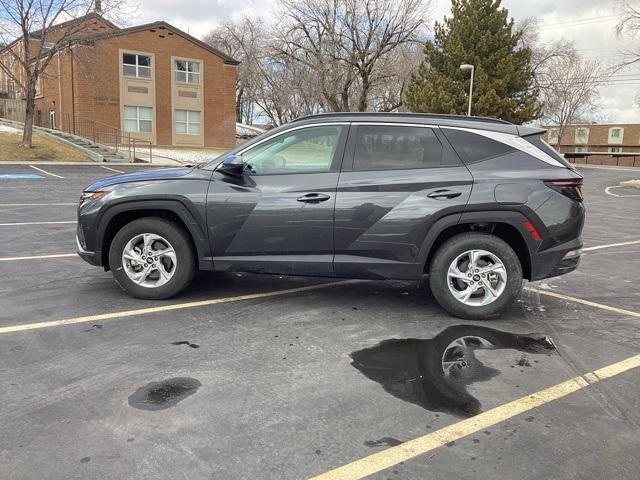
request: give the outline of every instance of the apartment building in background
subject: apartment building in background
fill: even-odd
[[[235,145],[235,123],[236,111],[235,98],[236,68],[239,62],[186,33],[163,21],[121,29],[96,12],[53,27],[58,31],[73,27],[75,34],[68,50],[55,56],[37,85],[35,122],[40,125],[68,129],[70,123],[91,121],[98,129],[102,125],[117,128],[156,145],[230,147]],[[19,100],[23,95],[18,85],[0,69],[0,97]],[[20,49],[19,41],[5,48]],[[34,32],[32,42],[38,42],[38,32]],[[47,33],[47,40],[56,36]]]
[[[559,130],[557,126],[546,126],[547,131],[543,138],[561,153],[607,153],[611,154],[624,153],[640,153],[640,124],[578,124],[566,126],[561,139],[559,137]]]

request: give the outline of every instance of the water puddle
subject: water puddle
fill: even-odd
[[[152,382],[140,388],[127,398],[129,405],[138,409],[155,411],[173,407],[179,402],[196,392],[201,385],[199,381],[195,379],[186,377],[177,377],[158,382]]]
[[[557,352],[552,340],[544,334],[514,334],[485,327],[470,325],[462,325],[447,328],[432,339],[391,339],[383,341],[373,347],[351,353],[352,365],[368,378],[382,385],[385,391],[400,399],[420,406],[428,410],[446,412],[457,416],[468,417],[481,413],[481,403],[466,390],[474,382],[486,381],[498,375],[500,371],[485,365],[476,358],[474,351],[480,349],[511,349],[533,354],[552,354]],[[531,367],[530,361],[524,354],[517,363],[520,367]]]

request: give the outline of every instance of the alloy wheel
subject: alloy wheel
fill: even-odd
[[[451,294],[461,303],[471,306],[482,306],[490,304],[500,297],[505,288],[507,280],[507,273],[503,262],[494,254],[485,250],[469,250],[457,256],[450,265],[447,274],[447,281]]]
[[[159,235],[150,233],[143,233],[135,236],[127,242],[122,254],[122,263],[128,278],[138,285],[148,288],[157,288],[167,283],[175,275],[177,264],[177,257],[174,248],[166,239]]]

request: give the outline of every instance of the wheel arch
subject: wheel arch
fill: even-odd
[[[531,279],[531,256],[537,246],[527,242],[527,236],[523,224],[526,220],[525,216],[518,212],[504,212],[476,212],[460,215],[456,222],[451,219],[441,219],[436,225],[440,227],[432,230],[425,241],[427,245],[423,247],[423,274],[428,272],[432,261],[435,254],[443,243],[454,236],[462,233],[475,231],[493,234],[504,241],[514,250],[520,261],[524,278]]]
[[[206,235],[189,210],[180,201],[137,201],[115,205],[104,212],[99,222],[96,244],[99,248],[96,254],[102,260],[102,264],[105,270],[109,270],[109,249],[112,241],[118,231],[125,225],[136,219],[148,217],[164,218],[177,224],[188,234],[197,257],[199,270],[212,270],[212,261]]]

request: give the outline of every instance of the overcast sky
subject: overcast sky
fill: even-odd
[[[608,63],[615,64],[621,60],[620,51],[640,43],[640,36],[635,40],[618,38],[615,33],[619,0],[503,0],[503,4],[515,19],[531,16],[539,17],[542,21],[542,41],[549,42],[563,38],[574,41],[577,48],[585,55],[599,58]],[[144,23],[159,20],[164,20],[200,38],[213,27],[230,19],[237,19],[244,15],[259,16],[267,19],[271,16],[272,0],[139,0],[139,14],[131,23]],[[634,99],[640,94],[640,66],[620,72],[611,83],[601,90],[601,97],[603,120],[614,122],[640,122],[640,110],[635,105]],[[450,10],[450,0],[433,0],[432,20],[441,20]]]

